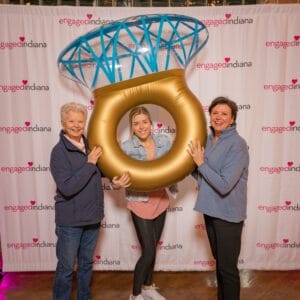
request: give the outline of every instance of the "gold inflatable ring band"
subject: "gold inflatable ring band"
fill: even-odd
[[[98,164],[100,168],[107,177],[112,178],[125,172],[130,173],[132,183],[131,188],[142,191],[154,190],[159,188],[168,186],[183,179],[186,176],[196,167],[191,157],[187,152],[188,143],[192,140],[200,139],[203,146],[206,138],[206,125],[204,113],[201,105],[197,99],[188,88],[184,78],[184,69],[176,69],[152,74],[121,82],[115,84],[110,86],[97,89],[94,92],[96,100],[94,109],[89,123],[88,132],[88,138],[91,147],[97,145],[101,145],[103,149],[103,153],[99,160]],[[172,116],[176,125],[176,136],[172,147],[168,153],[157,159],[150,161],[142,161],[136,160],[126,155],[121,149],[117,139],[117,127],[123,115],[129,110],[134,107],[143,104],[153,104],[158,105],[166,109]]]

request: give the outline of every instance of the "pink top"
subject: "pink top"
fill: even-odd
[[[72,139],[68,136],[65,134],[64,136],[76,147],[84,153],[86,153],[85,145],[82,136],[80,142],[78,142]]]
[[[142,218],[151,220],[156,218],[168,208],[170,202],[169,197],[165,189],[160,189],[162,190],[152,191],[148,193],[149,197],[148,201],[142,202],[132,201],[128,201],[127,208],[133,212],[133,213]]]

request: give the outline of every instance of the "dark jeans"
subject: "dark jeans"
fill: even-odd
[[[218,300],[240,300],[240,280],[239,271],[237,266],[241,245],[241,237],[243,225],[243,222],[235,223],[204,215],[207,233],[212,253],[216,261],[216,272],[218,288]]]
[[[93,263],[93,255],[96,245],[99,232],[99,224],[81,227],[76,227],[56,226],[57,243],[56,248],[57,259],[58,259],[55,275],[55,279],[53,291],[53,300],[68,300],[71,298],[73,274],[73,270],[77,258],[78,259],[77,278],[78,287],[77,290],[77,299],[82,300],[90,299],[90,287],[89,287],[92,275]]]
[[[151,285],[156,255],[156,247],[159,240],[165,223],[166,211],[165,211],[153,220],[147,220],[139,217],[133,213],[131,213],[135,229],[136,229],[137,236],[141,246],[141,256],[137,262],[135,268],[134,272],[133,295],[138,296],[141,292],[142,285]]]

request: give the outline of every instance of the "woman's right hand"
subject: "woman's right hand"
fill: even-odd
[[[197,166],[199,166],[203,164],[204,162],[204,148],[201,144],[200,140],[196,140],[195,142],[191,141],[190,142],[188,145],[188,147],[187,152],[190,154],[194,161]]]
[[[88,162],[94,164],[96,164],[98,160],[102,154],[103,152],[101,147],[99,146],[95,146],[91,151],[88,156]]]

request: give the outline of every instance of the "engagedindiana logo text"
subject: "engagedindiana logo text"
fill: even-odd
[[[294,121],[290,121],[288,125],[289,126],[262,126],[261,129],[264,132],[274,134],[280,133],[278,134],[287,133],[300,133],[300,126],[296,126],[296,122]]]
[[[167,134],[172,135],[176,134],[176,128],[173,128],[168,125],[167,128],[163,123],[159,122],[158,122],[154,128],[152,130],[153,134]]]
[[[35,237],[33,237],[31,242],[11,242],[6,244],[7,248],[7,249],[24,250],[28,249],[29,248],[54,248],[56,247],[56,243],[43,241],[39,241],[39,238]]]
[[[16,126],[0,126],[0,133],[11,134],[27,133],[46,132],[51,132],[51,127],[47,126],[41,126],[37,124],[33,125],[32,125],[30,121],[25,121],[23,127],[22,125]]]
[[[46,172],[50,171],[50,167],[49,166],[45,166],[39,165],[41,164],[36,165],[31,161],[30,160],[27,164],[27,166],[2,166],[0,167],[0,171],[3,173],[17,174],[21,174],[25,172]]]
[[[226,57],[225,56],[224,61],[218,62],[214,62],[198,63],[196,64],[196,68],[201,69],[203,69],[207,71],[212,70],[230,69],[243,68],[248,68],[252,67],[252,62],[250,61],[238,61],[237,59],[234,61],[232,61],[230,57]]]
[[[263,166],[259,167],[259,170],[264,173],[273,174],[280,174],[284,172],[300,172],[300,164],[297,166],[296,167],[293,161],[288,161],[290,162],[287,162],[286,166]]]
[[[79,27],[80,26],[88,25],[92,25],[96,26],[108,24],[114,21],[112,20],[97,18],[99,19],[93,19],[93,14],[89,13],[87,15],[86,13],[86,18],[82,19],[61,18],[57,22],[61,25],[66,25],[70,27],[73,26]]]
[[[110,259],[106,257],[101,257],[101,255],[96,255],[94,259],[94,264],[97,265],[118,265],[118,267],[121,263],[121,261],[117,259]]]
[[[265,46],[269,48],[273,48],[278,49],[283,48],[283,49],[295,47],[300,47],[300,35],[294,35],[293,40],[291,41],[267,41],[265,42]]]
[[[268,90],[276,93],[277,92],[284,92],[290,90],[300,89],[300,85],[297,78],[292,78],[289,84],[283,84],[279,83],[275,84],[265,84],[263,87],[264,90]]]
[[[226,13],[224,16],[224,18],[218,19],[205,19],[201,21],[208,27],[215,27],[227,25],[238,25],[253,24],[253,22],[254,22],[252,18],[242,18],[238,16],[234,17],[233,17],[231,13]]]
[[[181,250],[183,249],[183,245],[179,243],[174,244],[168,243],[169,244],[164,244],[164,241],[160,240],[159,240],[157,244],[157,250],[163,251],[163,250],[167,251],[174,250]],[[137,245],[132,245],[131,248],[135,251],[140,251],[141,247],[139,244],[135,244]]]
[[[10,92],[14,93],[20,91],[49,91],[49,89],[50,89],[48,85],[43,85],[35,83],[28,83],[28,80],[22,80],[22,83],[18,84],[0,84],[0,92],[2,92],[6,93]]]
[[[47,43],[45,42],[36,42],[32,40],[28,41],[26,40],[25,36],[20,36],[18,41],[0,41],[0,50],[6,50],[4,49],[12,50],[15,48],[45,48],[47,47]]]
[[[11,212],[15,213],[18,212],[25,213],[23,212],[42,211],[46,211],[50,210],[53,211],[54,209],[54,205],[45,204],[41,203],[37,203],[37,201],[33,199],[29,201],[29,204],[19,204],[13,205],[15,204],[9,204],[4,206],[4,211],[7,212]]]
[[[285,249],[296,248],[300,248],[300,242],[293,241],[293,242],[288,239],[289,238],[285,238],[280,242],[267,243],[261,242],[257,242],[256,245],[257,248],[261,248],[268,251],[269,250],[274,250],[278,248]]]
[[[289,212],[300,212],[300,207],[299,203],[295,204],[293,204],[291,200],[286,200],[284,204],[274,205],[258,205],[258,210],[263,212],[270,213]]]

